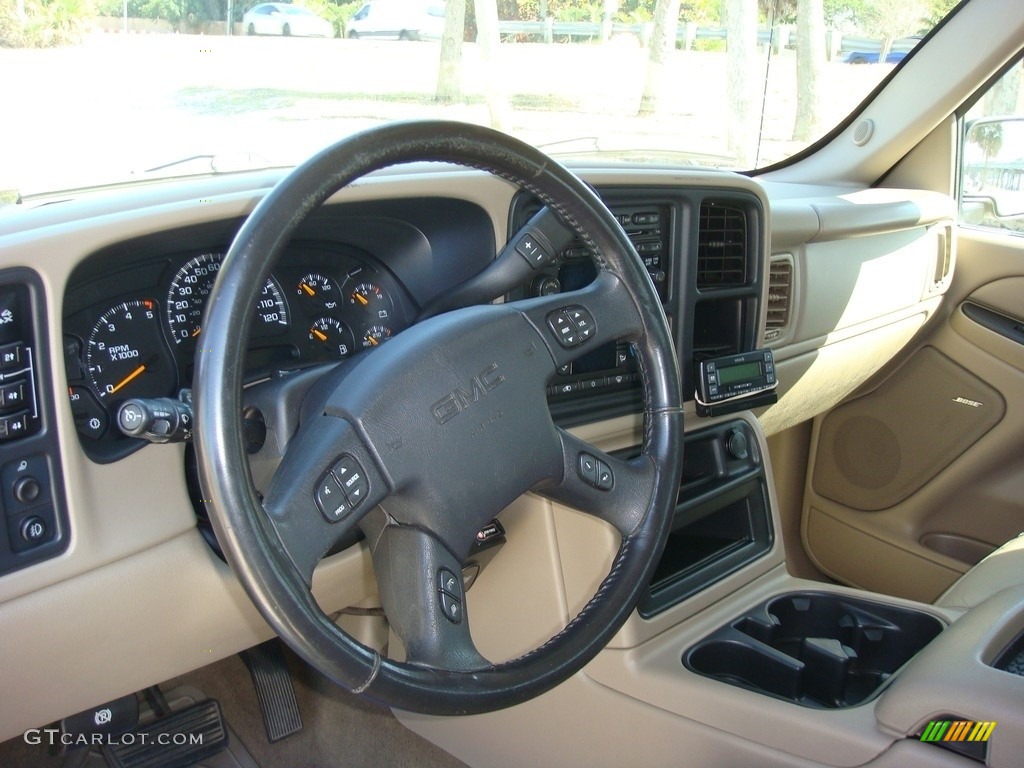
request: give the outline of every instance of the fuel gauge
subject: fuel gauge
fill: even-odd
[[[353,351],[354,342],[353,334],[344,323],[334,318],[328,317],[321,317],[314,321],[309,330],[308,337],[315,347],[325,350],[328,357],[334,359],[344,359]]]

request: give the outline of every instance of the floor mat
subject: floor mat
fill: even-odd
[[[162,684],[161,688],[174,709],[206,697],[218,699],[230,733],[230,750],[202,763],[202,768],[328,768],[335,766],[350,768],[392,767],[399,768],[460,768],[463,763],[403,727],[387,709],[361,699],[339,688],[292,654],[286,651],[304,726],[302,731],[273,744],[268,743],[250,674],[241,659],[235,656]],[[48,754],[46,746],[26,744],[20,736],[0,745],[0,764],[6,768],[61,768],[68,758]],[[100,768],[106,764],[98,754],[90,754],[88,760],[80,764],[85,768]]]

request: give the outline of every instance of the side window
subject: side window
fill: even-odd
[[[1024,101],[1020,93],[1024,82],[1021,62],[1018,62],[988,89],[964,115],[963,126],[961,193],[961,223],[1003,230],[1024,234]]]
[[[370,10],[370,6],[366,5],[354,16],[354,20],[361,20],[365,19],[368,15]]]

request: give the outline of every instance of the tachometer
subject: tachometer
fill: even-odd
[[[86,348],[86,368],[96,393],[104,402],[123,397],[157,397],[169,394],[175,387],[175,375],[161,335],[156,304],[151,298],[120,303],[103,313],[93,328]]]
[[[218,273],[223,257],[220,253],[207,253],[191,259],[175,274],[168,293],[167,306],[167,321],[171,336],[176,345],[199,337],[205,303]],[[283,293],[273,277],[267,279],[257,303],[252,335],[256,336],[284,329],[289,323],[287,307]]]

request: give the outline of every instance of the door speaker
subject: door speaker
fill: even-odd
[[[937,475],[1002,419],[1006,404],[998,392],[930,346],[918,351],[903,367],[873,392],[836,408],[824,418],[820,430],[816,464],[812,484],[816,492],[832,500],[858,510],[873,511],[891,507],[910,496]]]

